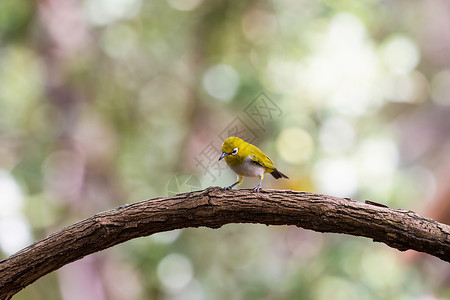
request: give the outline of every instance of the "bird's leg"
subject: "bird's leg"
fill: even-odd
[[[255,191],[259,192],[261,188],[263,177],[264,179],[264,175],[263,174],[259,176],[260,180],[259,184],[253,188],[253,191]]]
[[[240,184],[242,183],[243,179],[243,177],[239,175],[238,174],[237,181],[238,182],[236,182],[231,185],[227,187],[224,188],[227,190],[231,190],[235,185]]]
[[[231,190],[234,186],[238,184],[240,182],[236,182],[231,185],[227,187],[225,187],[225,190]]]

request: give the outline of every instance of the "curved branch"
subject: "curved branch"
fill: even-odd
[[[203,226],[213,228],[218,228],[229,223],[259,223],[269,225],[293,225],[321,232],[334,232],[367,237],[402,251],[410,249],[431,254],[450,263],[450,226],[423,217],[411,211],[394,209],[331,196],[286,190],[264,190],[258,193],[247,190],[227,191],[216,186],[201,191],[179,194],[171,197],[151,199],[100,213],[65,228],[29,246],[0,262],[0,299],[9,299],[16,293],[42,276],[83,257],[131,239],[180,228]]]

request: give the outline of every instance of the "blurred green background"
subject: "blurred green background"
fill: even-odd
[[[342,0],[223,1],[187,0],[147,1],[137,0],[0,0],[0,251],[3,258],[55,231],[95,213],[140,200],[219,185],[227,186],[236,179],[223,161],[216,163],[222,141],[230,134],[247,138],[264,150],[291,180],[264,179],[263,188],[295,189],[380,202],[395,208],[411,209],[442,222],[450,222],[450,2],[444,0],[424,1]],[[219,229],[185,229],[134,240],[82,259],[48,275],[20,292],[14,299],[383,299],[450,299],[450,266],[437,258],[410,252],[402,253],[368,239],[308,231],[294,227],[232,224]],[[246,179],[241,187],[254,187],[258,179]]]

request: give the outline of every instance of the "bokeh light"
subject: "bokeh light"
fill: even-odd
[[[24,198],[22,190],[13,177],[7,172],[0,169],[0,205],[2,208],[0,211],[0,249],[5,253],[9,255],[12,254],[28,245],[31,241],[31,229],[27,219],[22,211],[24,202]]]
[[[215,65],[209,68],[204,75],[203,80],[203,87],[209,94],[217,99],[222,100],[231,100],[234,96],[239,86],[239,75],[234,68],[228,65],[222,64],[218,64],[220,65]]]
[[[369,183],[375,182],[390,181],[398,165],[398,154],[396,145],[390,140],[386,138],[368,139],[361,144],[357,152],[358,160],[358,164],[361,173],[361,177]]]
[[[356,137],[356,130],[346,119],[338,117],[335,117],[324,120],[319,132],[319,138],[320,144],[322,149],[330,154],[336,155],[353,149]]]
[[[204,1],[202,0],[167,0],[168,4],[174,8],[178,10],[185,11],[190,11],[195,9]]]
[[[358,173],[355,165],[351,160],[343,158],[338,158],[334,159],[329,158],[320,160],[315,166],[312,173],[312,177],[318,191],[321,193],[343,197],[351,197],[356,194],[358,186]]]
[[[131,18],[135,16],[139,13],[142,4],[142,0],[84,0],[84,6],[88,19],[92,24],[97,25],[105,25],[119,20],[125,18]]]
[[[135,53],[135,47],[138,38],[138,34],[135,29],[130,26],[123,24],[115,24],[108,26],[103,36],[102,35],[101,45],[105,52],[111,57],[117,59],[125,59]]]
[[[161,281],[164,287],[170,292],[175,292],[184,288],[187,287],[193,278],[193,268],[191,263],[189,259],[183,255],[179,254],[169,254],[160,261],[158,265],[157,271],[158,277]]]
[[[32,241],[31,234],[31,230],[28,221],[24,216],[17,215],[13,217],[7,217],[0,220],[0,247],[2,251],[8,255],[14,254],[16,252],[29,245]]]
[[[392,73],[399,74],[406,74],[414,70],[419,62],[420,58],[420,54],[415,43],[405,36],[399,35],[395,35],[388,38],[382,46],[382,57],[384,62],[387,67]]]
[[[282,158],[288,162],[296,164],[303,162],[310,157],[313,152],[314,148],[314,143],[312,138],[308,132],[300,128],[293,127],[285,129],[281,132],[277,139],[277,148],[279,153]]]
[[[158,233],[152,236],[152,240],[156,241],[156,242],[164,244],[168,244],[172,243],[177,240],[182,232],[182,230],[173,230],[171,231]]]
[[[0,195],[0,205],[2,208],[0,211],[0,217],[3,218],[15,215],[21,211],[24,200],[24,196],[20,187],[13,177],[9,173],[4,170],[0,170],[0,190],[2,191]]]

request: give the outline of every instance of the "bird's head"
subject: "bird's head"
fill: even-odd
[[[246,147],[247,143],[241,139],[237,137],[228,137],[224,142],[222,146],[222,153],[219,159],[225,158],[226,162],[229,164],[233,162],[240,162],[249,154],[245,155],[245,152],[244,154]]]

